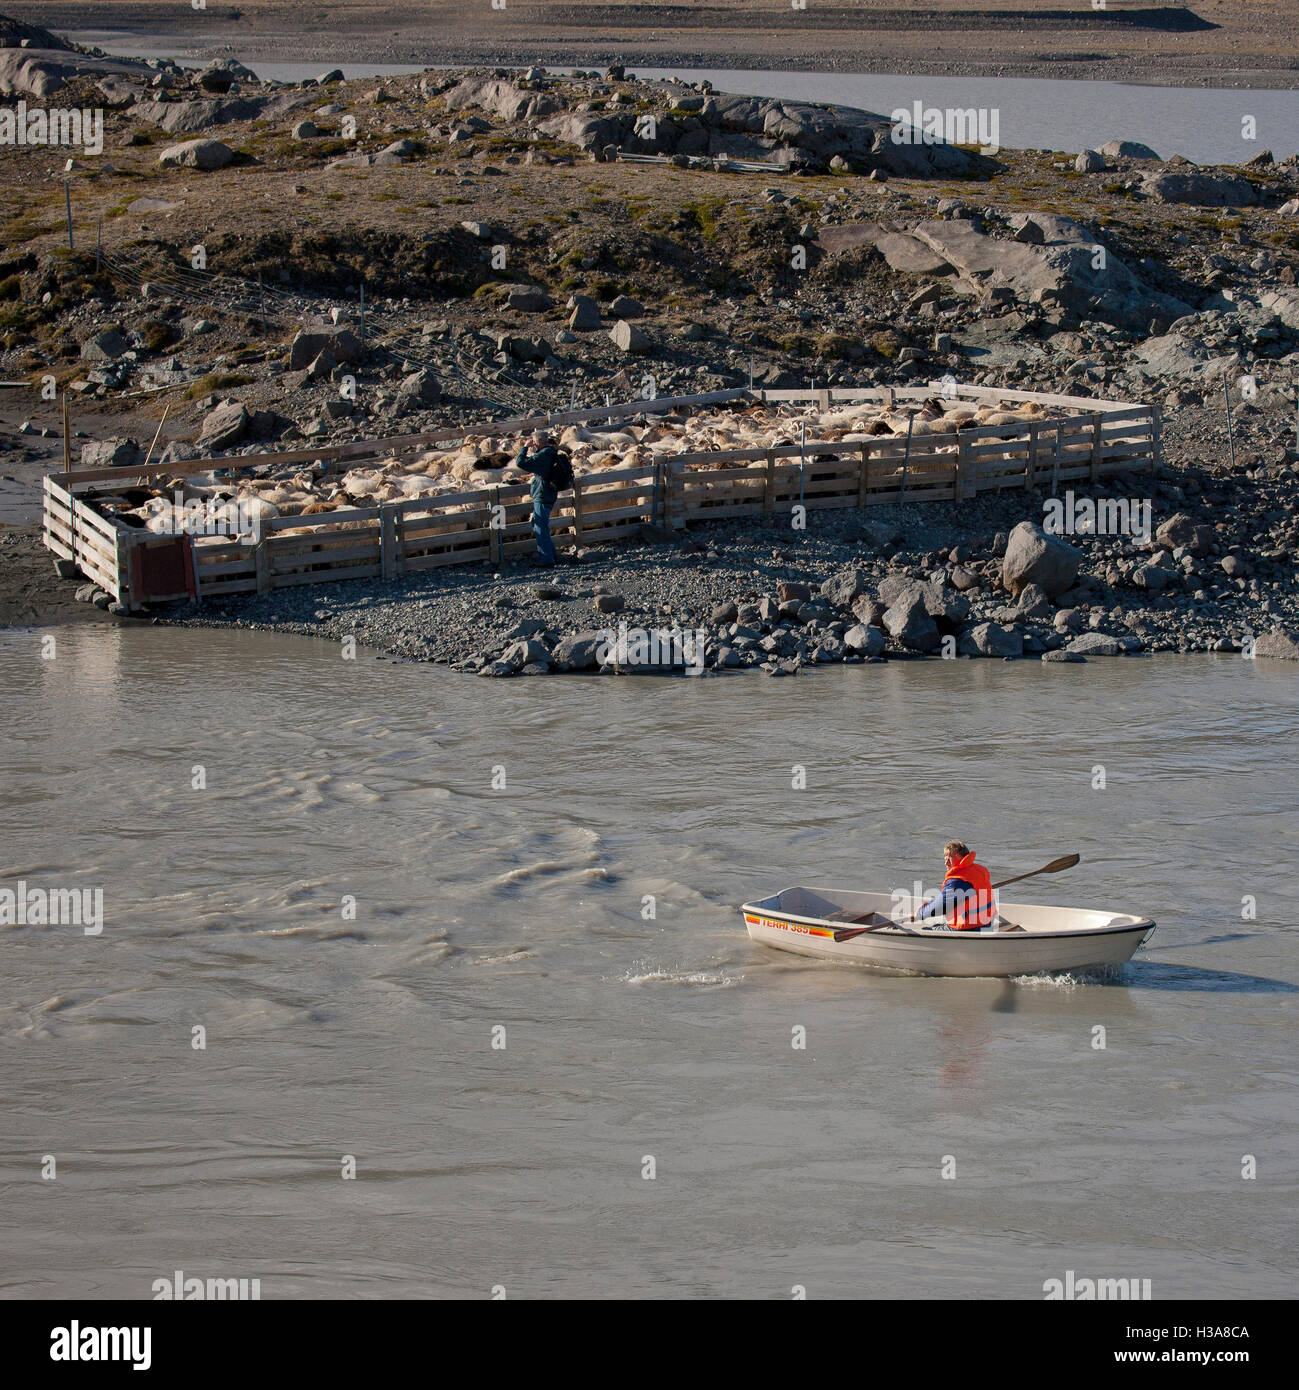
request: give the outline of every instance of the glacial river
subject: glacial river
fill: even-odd
[[[915,663],[697,681],[584,677],[489,682],[266,633],[85,627],[43,633],[0,631],[5,720],[0,752],[0,889],[102,888],[103,927],[3,925],[0,1295],[146,1299],[160,1277],[260,1278],[262,1298],[338,1296],[709,1297],[1039,1297],[1052,1277],[1149,1277],[1154,1297],[1292,1297],[1296,1262],[1291,1221],[1299,1191],[1299,964],[1291,899],[1298,849],[1299,672],[1285,663],[1204,657],[1041,663]],[[750,943],[737,905],[792,883],[892,888],[935,879],[944,840],[967,837],[1002,876],[1076,850],[1080,866],[1008,897],[1141,911],[1159,920],[1156,935],[1117,981],[918,979],[816,963]]]
[[[1117,139],[1140,141],[1165,158],[1180,154],[1198,163],[1239,164],[1270,147],[1277,160],[1299,150],[1299,94],[1291,90],[1167,86],[1086,80],[722,69],[662,69],[634,66],[634,77],[693,83],[708,79],[719,92],[842,105],[888,116],[896,109],[911,111],[915,102],[938,108],[981,108],[996,112],[1000,148],[1076,151]],[[201,67],[173,45],[110,39],[100,32],[72,36],[120,57],[166,57]],[[260,78],[295,82],[320,75],[329,65],[261,59],[254,54],[238,55]],[[338,66],[347,78],[381,77],[426,71],[419,65],[342,62]]]

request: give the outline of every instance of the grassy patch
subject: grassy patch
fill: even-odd
[[[189,385],[183,393],[183,399],[192,400],[217,391],[251,384],[255,378],[242,374],[231,372],[209,373]]]

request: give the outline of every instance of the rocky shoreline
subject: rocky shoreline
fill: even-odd
[[[1299,607],[1291,553],[1299,544],[1299,477],[1290,465],[1274,470],[1162,470],[1160,477],[1130,479],[1128,501],[1148,501],[1163,519],[1146,540],[1135,536],[1050,536],[1041,529],[1047,498],[1030,494],[1000,495],[958,504],[930,503],[811,513],[807,532],[792,534],[787,521],[696,524],[681,536],[647,534],[641,542],[599,547],[546,574],[520,564],[446,570],[437,575],[308,587],[169,608],[165,621],[191,626],[235,626],[312,636],[487,676],[573,671],[682,671],[691,675],[753,667],[780,676],[821,664],[925,657],[997,657],[1067,661],[1150,652],[1236,652],[1287,659],[1299,658]],[[628,633],[702,634],[702,660],[690,646],[628,651]],[[1251,522],[1223,503],[1244,494],[1251,497]]]
[[[1183,512],[1210,541],[1069,538],[1084,550],[1080,583],[1040,600],[1003,587],[999,536],[1044,519],[1041,497],[1000,495],[958,508],[812,514],[807,534],[738,525],[588,552],[555,582],[564,597],[538,597],[537,576],[513,569],[286,591],[173,614],[179,621],[252,623],[357,640],[399,656],[495,670],[510,643],[527,642],[518,669],[572,664],[555,649],[613,615],[644,628],[701,625],[720,668],[923,654],[891,630],[897,580],[922,585],[907,602],[925,643],[1055,657],[1081,636],[1099,634],[1127,650],[1212,650],[1294,624],[1294,392],[1299,353],[1299,157],[1262,153],[1237,168],[1201,168],[1124,140],[1079,153],[1002,151],[994,158],[946,144],[899,145],[881,116],[717,95],[706,85],[638,82],[624,72],[440,71],[352,83],[329,71],[306,83],[263,82],[233,59],[196,72],[165,61],[112,63],[60,48],[46,65],[31,49],[11,51],[7,77],[66,105],[107,104],[105,161],[75,158],[69,176],[78,250],[63,248],[64,151],[33,148],[6,170],[26,210],[0,227],[0,370],[33,388],[0,404],[0,441],[17,471],[56,456],[58,415],[37,389],[52,375],[70,396],[82,465],[140,463],[156,431],[154,458],[174,463],[393,436],[654,394],[685,395],[740,386],[882,386],[940,379],[1161,404],[1167,472],[1105,487],[1151,491],[1155,531]],[[846,605],[832,600],[855,566],[865,587]],[[102,252],[85,250],[84,227],[103,222]],[[780,597],[780,583],[808,586],[809,597]]]

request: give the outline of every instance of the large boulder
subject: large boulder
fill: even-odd
[[[577,294],[571,297],[569,304],[572,310],[567,326],[571,331],[584,332],[598,330],[603,326],[600,311],[596,302],[588,296]]]
[[[130,344],[122,332],[113,326],[94,334],[81,345],[80,355],[83,360],[98,362],[107,362],[116,360],[129,350]]]
[[[139,447],[134,441],[124,438],[113,438],[102,440],[96,440],[82,446],[80,460],[81,468],[112,467],[123,467],[135,465],[139,460]]]
[[[1087,632],[1074,639],[1064,650],[1070,655],[1086,657],[1100,656],[1105,657],[1116,657],[1122,655],[1125,649],[1119,639],[1099,632]]]
[[[437,405],[441,399],[441,387],[438,377],[430,368],[423,368],[404,378],[399,389],[399,396],[406,400],[413,406],[417,407]]]
[[[1081,552],[1058,537],[1050,535],[1034,522],[1022,521],[1010,533],[1002,568],[1002,583],[1016,598],[1028,584],[1038,584],[1048,597],[1055,598],[1072,587],[1083,559]]]
[[[552,302],[550,296],[540,287],[519,285],[509,290],[506,299],[506,308],[522,312],[541,312],[551,307]]]
[[[1214,532],[1210,526],[1196,522],[1189,515],[1179,512],[1162,522],[1156,530],[1155,538],[1160,544],[1172,549],[1185,546],[1194,556],[1203,556],[1209,553],[1214,540]]]
[[[609,332],[609,336],[615,346],[624,353],[635,354],[642,354],[650,351],[652,345],[649,337],[641,330],[628,320],[624,319],[618,321]]]
[[[504,80],[469,78],[462,81],[443,94],[443,100],[447,109],[455,111],[474,106],[497,115],[511,123],[534,119],[562,110],[562,103],[553,96],[522,88]]]
[[[552,656],[553,669],[560,671],[587,671],[596,669],[601,645],[608,640],[604,634],[594,631],[583,631],[563,638],[555,647]]]
[[[1150,147],[1139,142],[1120,140],[1105,142],[1099,148],[1099,153],[1107,159],[1116,159],[1157,160],[1161,157]]]
[[[958,271],[963,281],[983,293],[1008,288],[1017,300],[1033,303],[1054,301],[1076,314],[1134,328],[1145,327],[1156,312],[1173,319],[1190,311],[1188,305],[1150,288],[1116,256],[1109,254],[1098,264],[1096,238],[1085,226],[1064,215],[1034,212],[1011,220],[1018,233],[1033,227],[1033,241],[989,236],[968,218],[935,219],[919,222],[910,232]]]
[[[296,371],[307,367],[325,352],[329,353],[336,363],[358,363],[363,360],[364,350],[358,337],[346,328],[301,329],[290,346],[289,369]]]
[[[1278,629],[1257,638],[1254,647],[1254,656],[1295,661],[1299,659],[1299,639],[1294,634],[1283,629]]]
[[[983,657],[1020,657],[1023,653],[1023,635],[1017,628],[986,621],[974,627],[959,637],[958,652],[963,655]]]
[[[957,592],[946,590],[936,583],[921,581],[902,575],[890,575],[880,582],[879,598],[886,610],[908,599],[913,591],[918,593],[928,615],[937,620],[941,627],[953,629],[969,615],[970,602]]]
[[[843,645],[850,651],[859,653],[867,657],[877,657],[884,651],[885,641],[882,633],[877,627],[858,623],[844,632]]]
[[[856,599],[868,591],[868,580],[864,571],[854,567],[842,571],[823,582],[820,589],[821,595],[836,607],[845,608],[851,607]]]
[[[1187,173],[1166,171],[1147,174],[1142,181],[1142,193],[1159,202],[1189,204],[1206,207],[1240,207],[1257,204],[1258,196],[1254,184],[1243,175],[1229,174],[1212,175],[1197,171]]]
[[[238,444],[244,437],[250,423],[250,418],[244,405],[236,401],[228,401],[220,404],[207,414],[204,420],[197,443],[200,450],[206,452],[223,450]]]
[[[516,672],[527,666],[539,666],[548,668],[551,664],[552,659],[550,650],[541,642],[535,639],[529,638],[511,643],[500,656],[499,661]]]
[[[159,156],[158,163],[167,167],[185,167],[211,171],[225,167],[233,158],[233,151],[221,141],[210,139],[197,139],[166,147]]]
[[[209,129],[215,125],[254,120],[270,114],[270,106],[238,98],[212,98],[166,102],[147,98],[129,108],[125,115],[141,126],[156,126],[172,134],[187,134]]]
[[[884,616],[884,624],[890,635],[903,647],[920,652],[932,652],[940,646],[941,640],[936,623],[926,607],[923,586],[915,585],[890,606]]]

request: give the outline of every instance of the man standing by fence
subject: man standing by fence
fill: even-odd
[[[532,527],[537,544],[538,564],[543,567],[554,567],[557,558],[550,532],[550,516],[561,489],[572,485],[572,469],[567,457],[552,445],[548,435],[535,431],[520,448],[513,461],[514,467],[531,475],[530,489],[533,504]]]

